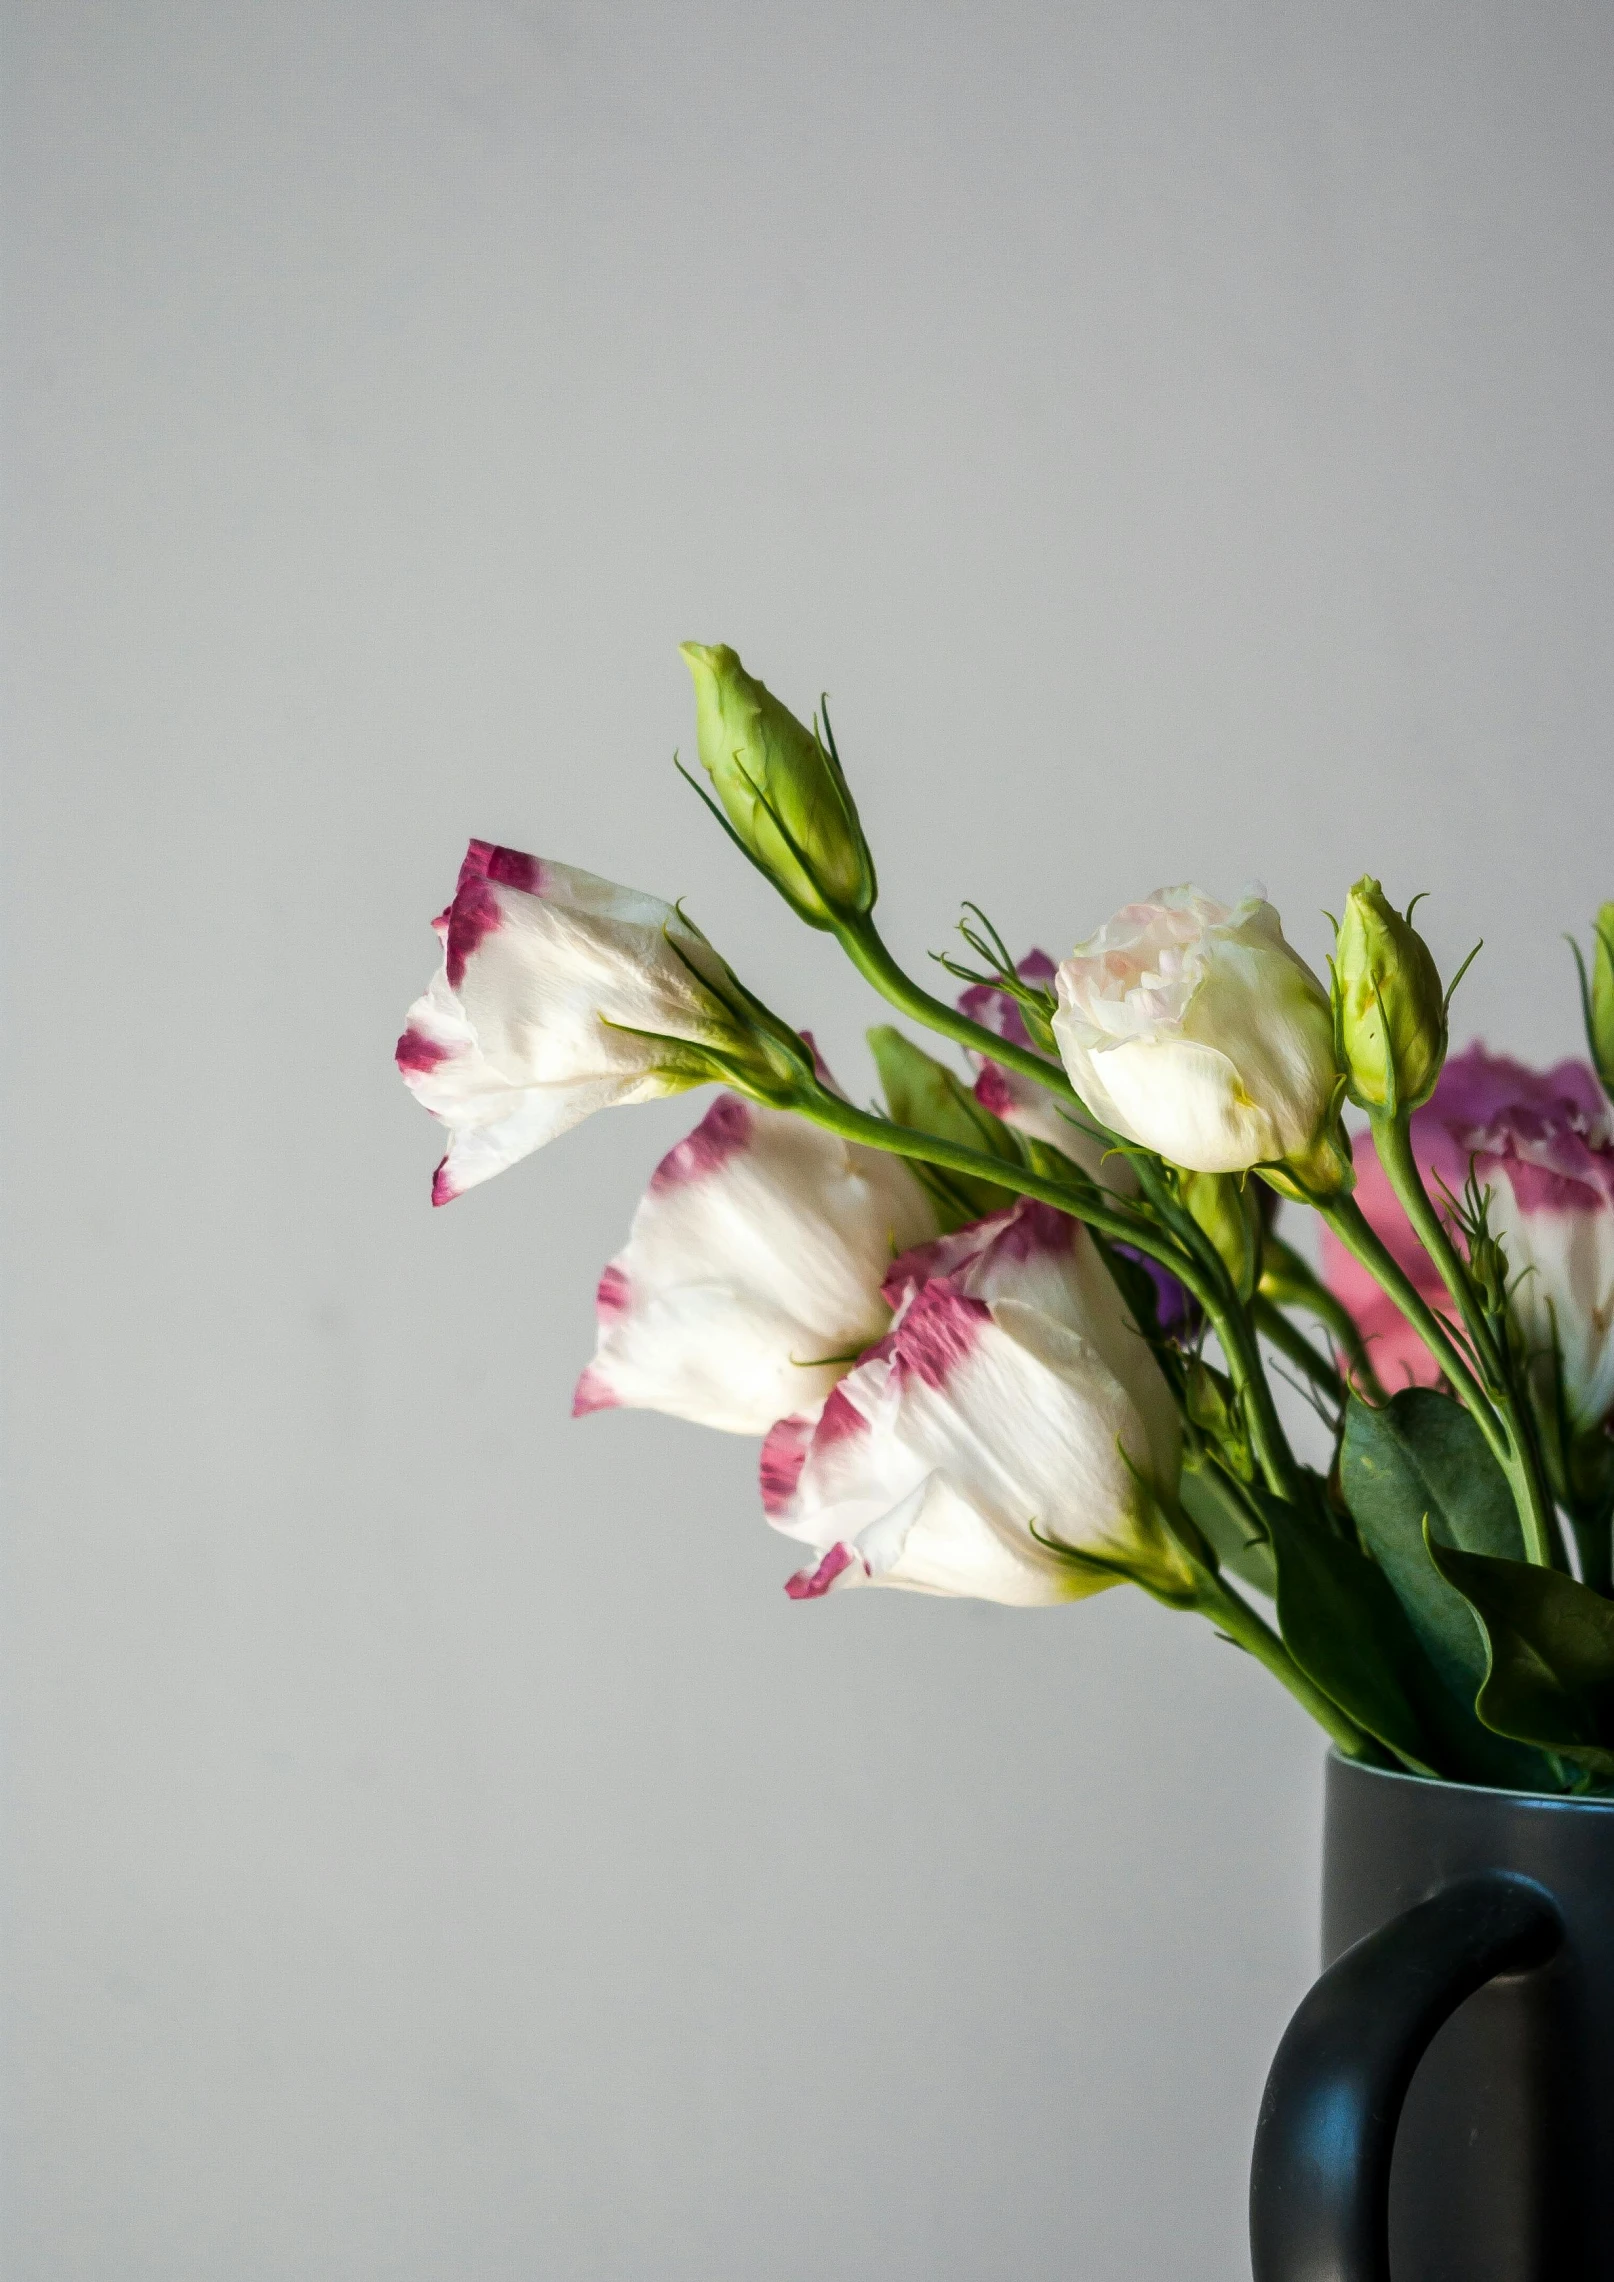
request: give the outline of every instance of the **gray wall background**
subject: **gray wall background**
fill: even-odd
[[[779,1591],[792,1557],[755,1511],[751,1446],[642,1415],[566,1420],[596,1274],[691,1102],[602,1119],[446,1213],[426,1208],[434,1138],[388,1061],[467,833],[500,838],[689,900],[741,969],[863,1085],[860,988],[733,857],[669,768],[692,726],[678,638],[728,639],[798,707],[829,687],[905,954],[943,943],[963,894],[1055,951],[1157,881],[1266,882],[1315,958],[1327,907],[1365,867],[1423,907],[1444,958],[1485,934],[1462,1025],[1546,1057],[1577,1038],[1563,929],[1614,890],[1608,757],[1613,18],[1581,5],[747,5],[11,0],[7,40],[11,1493],[4,1543],[4,2270],[9,2282],[489,2282],[1237,2276],[1247,2146],[1268,2052],[1312,1968],[1320,1740],[1265,1679],[1203,1633],[1124,1592],[1054,1617],[873,1595],[797,1609]]]

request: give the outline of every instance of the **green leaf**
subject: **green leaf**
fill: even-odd
[[[979,1104],[958,1076],[892,1026],[882,1025],[868,1031],[868,1042],[876,1063],[889,1114],[896,1123],[1020,1167],[1025,1160],[1013,1133]],[[1016,1193],[989,1181],[946,1168],[932,1168],[913,1163],[952,1227],[1007,1208],[1016,1200]]]
[[[1494,1786],[1557,1789],[1550,1768],[1485,1727],[1470,1707],[1453,1697],[1433,1666],[1387,1577],[1372,1559],[1329,1526],[1325,1510],[1304,1511],[1267,1496],[1259,1500],[1272,1537],[1278,1577],[1277,1613],[1284,1642],[1310,1678],[1358,1723],[1415,1771]]]
[[[1340,1464],[1342,1487],[1360,1538],[1387,1578],[1447,1696],[1436,1721],[1475,1779],[1512,1788],[1547,1790],[1558,1788],[1552,1768],[1537,1754],[1501,1737],[1480,1719],[1474,1706],[1489,1669],[1484,1640],[1468,1602],[1438,1571],[1426,1547],[1425,1525],[1436,1543],[1483,1556],[1522,1561],[1522,1534],[1511,1490],[1470,1414],[1452,1399],[1432,1389],[1413,1388],[1375,1409],[1353,1396],[1348,1404]]]
[[[1524,1551],[1516,1509],[1505,1478],[1468,1411],[1431,1388],[1406,1389],[1381,1408],[1372,1408],[1353,1396],[1348,1402],[1340,1465],[1342,1490],[1360,1536],[1387,1576],[1435,1668],[1464,1706],[1471,1706],[1487,1672],[1484,1644],[1464,1598],[1439,1575],[1424,1546],[1425,1520],[1436,1542],[1474,1553],[1520,1560]]]
[[[1283,1641],[1308,1677],[1346,1714],[1417,1773],[1451,1773],[1441,1764],[1438,1740],[1427,1733],[1414,1698],[1427,1689],[1415,1676],[1422,1653],[1398,1601],[1381,1571],[1319,1518],[1309,1517],[1274,1497],[1259,1500],[1268,1526],[1277,1575],[1277,1616]]]
[[[1576,1762],[1604,1781],[1614,1778],[1614,1605],[1565,1574],[1541,1566],[1443,1547],[1429,1531],[1427,1540],[1432,1561],[1473,1610],[1488,1643],[1488,1672],[1476,1705],[1482,1719],[1499,1734],[1523,1740]]]

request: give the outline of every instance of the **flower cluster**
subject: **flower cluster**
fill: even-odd
[[[833,935],[889,1006],[963,1055],[960,1067],[888,1023],[869,1032],[884,1105],[860,1109],[828,1074],[810,1038],[751,993],[680,908],[556,863],[473,840],[438,931],[443,959],[396,1048],[402,1076],[449,1134],[432,1197],[446,1203],[600,1110],[711,1083],[720,1089],[693,1130],[662,1159],[597,1290],[597,1347],[576,1385],[575,1413],[641,1407],[758,1440],[762,1512],[801,1552],[785,1590],[804,1602],[870,1584],[1039,1607],[1127,1584],[1208,1618],[1283,1682],[1349,1756],[1465,1779],[1555,1791],[1614,1788],[1614,1128],[1614,905],[1603,909],[1582,993],[1592,1060],[1537,1072],[1478,1047],[1448,1056],[1450,990],[1407,912],[1366,878],[1346,898],[1325,980],[1298,955],[1262,893],[1230,905],[1183,885],[1126,906],[1057,961],[1038,950],[1016,960],[975,906],[966,906],[957,998],[936,997],[899,966],[876,928],[877,875],[826,712],[804,725],[723,647],[689,644],[699,754],[717,819],[802,920]],[[1279,1370],[1302,1382],[1332,1437],[1324,1465],[1297,1456],[1272,1384]],[[1322,1224],[1322,1275],[1278,1228],[1280,1200],[1309,1207]]]

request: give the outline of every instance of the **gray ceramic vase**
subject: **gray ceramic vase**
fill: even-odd
[[[1258,2127],[1250,2187],[1255,2282],[1604,2282],[1614,2275],[1614,1800],[1555,1799],[1422,1780],[1330,1759],[1327,1776],[1323,1912],[1324,1973],[1297,2012],[1273,2062]]]

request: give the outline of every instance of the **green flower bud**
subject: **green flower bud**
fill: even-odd
[[[1333,963],[1333,1001],[1336,1049],[1351,1100],[1370,1110],[1407,1113],[1425,1103],[1433,1092],[1446,1055],[1448,1033],[1445,997],[1434,959],[1419,933],[1388,902],[1377,880],[1364,876],[1350,892],[1337,938]]]
[[[1196,1223],[1211,1240],[1243,1299],[1253,1295],[1260,1273],[1263,1231],[1255,1185],[1231,1174],[1194,1173],[1181,1176],[1179,1184],[1182,1200]]]
[[[1184,1406],[1191,1425],[1215,1447],[1232,1472],[1242,1481],[1253,1482],[1256,1470],[1255,1457],[1239,1394],[1228,1376],[1198,1357],[1188,1367],[1184,1391]]]
[[[736,839],[803,919],[820,928],[869,912],[877,896],[874,868],[853,803],[835,753],[746,671],[732,648],[686,643],[680,646],[695,686],[698,752]]]
[[[1586,1028],[1591,1056],[1605,1091],[1614,1097],[1614,901],[1602,905],[1594,924],[1594,942],[1591,972],[1585,995]]]

